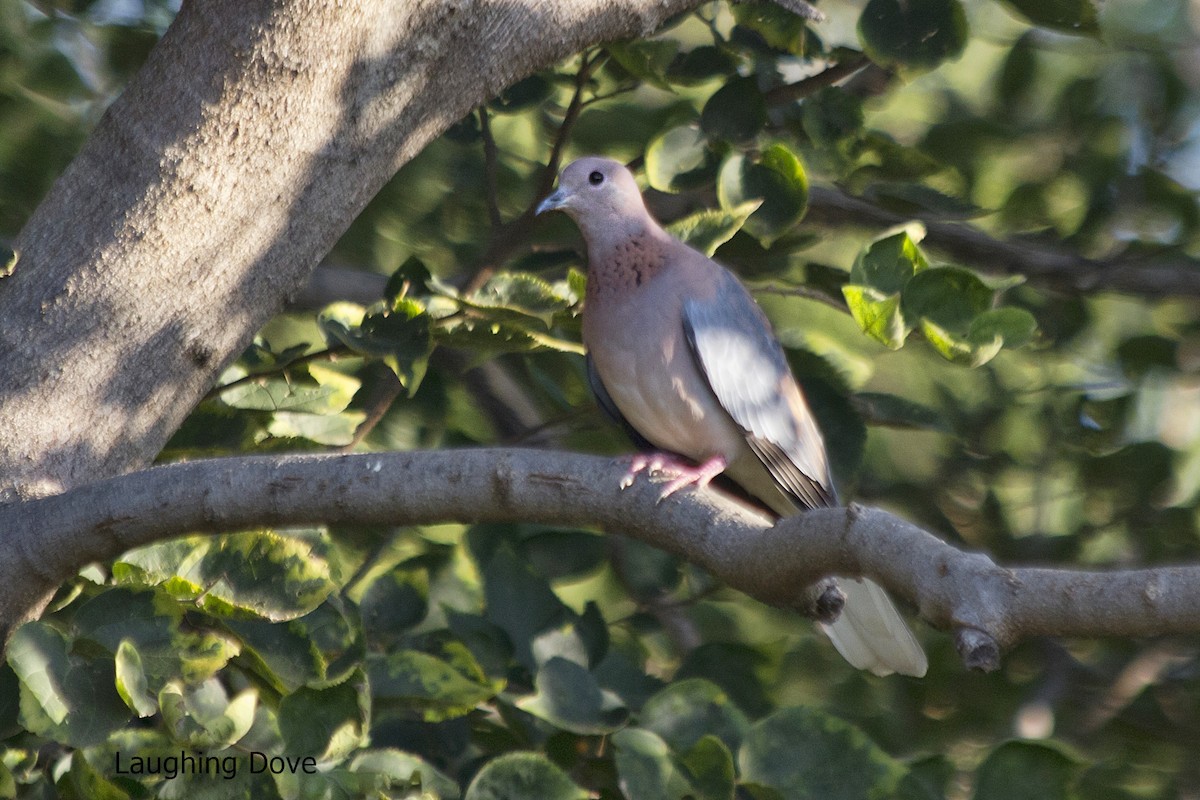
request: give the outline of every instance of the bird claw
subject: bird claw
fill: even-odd
[[[708,485],[715,477],[723,472],[728,465],[726,459],[720,456],[715,456],[698,465],[672,455],[663,453],[637,454],[632,457],[629,469],[620,482],[620,487],[625,490],[632,485],[638,473],[645,471],[649,474],[672,474],[672,478],[662,489],[657,502],[660,502],[681,489],[691,485],[702,488]]]

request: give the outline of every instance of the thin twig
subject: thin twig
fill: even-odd
[[[332,360],[347,352],[348,348],[341,346],[336,346],[303,355],[285,363],[274,365],[270,368],[248,374],[222,385],[216,386],[209,390],[201,402],[217,398],[225,391],[259,379],[283,373],[297,366],[321,360]]]
[[[768,284],[749,286],[753,294],[760,294],[793,297],[799,297],[820,302],[844,313],[849,313],[849,309],[844,302],[822,291],[803,285],[782,285]]]
[[[498,200],[497,171],[497,146],[490,127],[489,113],[485,104],[478,109],[485,165],[485,177],[486,199],[491,227],[493,233],[499,230],[503,223]]]
[[[574,90],[556,134],[548,161],[540,176],[533,198],[524,211],[516,218],[494,230],[488,246],[480,260],[480,266],[464,287],[464,293],[469,294],[481,288],[494,273],[498,265],[508,258],[527,239],[533,227],[537,206],[553,187],[570,134],[584,106],[583,95],[593,73],[608,56],[601,52],[590,59],[586,53],[582,56],[581,66],[574,79]]]
[[[769,106],[784,105],[809,96],[824,88],[850,77],[871,63],[867,56],[859,55],[832,65],[821,72],[798,81],[773,88],[764,93],[764,98]]]
[[[381,385],[375,387],[368,399],[366,416],[356,429],[350,442],[339,450],[341,452],[353,452],[358,446],[382,420],[404,388],[396,374],[387,365],[380,365]]]

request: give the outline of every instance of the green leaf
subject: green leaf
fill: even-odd
[[[410,398],[414,395],[425,374],[433,347],[431,328],[432,321],[422,304],[409,298],[395,300],[390,310],[383,313],[370,313],[364,319],[361,327],[367,352],[383,356],[385,361],[393,370]]]
[[[691,787],[673,761],[667,744],[652,731],[631,727],[620,731],[613,735],[611,740],[616,750],[615,760],[620,788],[625,797],[641,800],[678,800],[691,794]]]
[[[1012,307],[1003,307],[985,311],[973,319],[968,330],[968,339],[975,342],[986,342],[995,337],[1001,338],[1005,347],[1012,348],[1023,346],[1032,340],[1037,330],[1037,322],[1033,315],[1024,309]]]
[[[624,725],[629,715],[615,695],[601,690],[595,679],[587,669],[571,660],[555,656],[545,662],[538,671],[535,680],[536,694],[517,701],[517,707],[560,728],[581,735],[600,735],[612,733]]]
[[[352,772],[380,775],[387,779],[389,787],[411,787],[418,791],[431,793],[441,800],[456,800],[462,795],[457,782],[447,776],[416,755],[393,749],[369,749],[356,754],[349,767]]]
[[[804,131],[816,145],[834,149],[848,139],[857,137],[864,124],[864,113],[861,99],[847,91],[834,87],[826,87],[803,102],[801,120]]]
[[[516,557],[510,547],[504,545],[496,551],[483,570],[483,577],[487,617],[507,633],[518,661],[533,673],[537,666],[530,644],[539,634],[567,623],[572,615],[551,589],[547,582]]]
[[[954,267],[940,267],[920,271],[909,280],[902,290],[902,311],[911,325],[923,318],[929,319],[941,327],[960,334],[966,334],[975,318],[990,308],[996,293],[987,286],[971,271]]]
[[[977,341],[967,336],[957,334],[944,328],[927,318],[922,318],[920,328],[924,336],[938,353],[951,362],[971,367],[978,367],[994,358],[1003,347],[1003,339],[997,334],[986,340]]]
[[[850,273],[850,282],[870,287],[885,295],[889,295],[901,291],[913,276],[929,267],[929,263],[913,238],[906,230],[882,237],[870,244],[857,256]]]
[[[567,800],[584,800],[588,795],[572,782],[566,773],[540,754],[519,752],[500,756],[487,763],[472,781],[466,792],[465,800]]]
[[[729,696],[738,708],[751,715],[761,715],[770,710],[771,704],[762,673],[768,662],[768,657],[760,650],[739,642],[708,642],[690,651],[676,673],[675,681],[697,677],[704,678],[721,687]]]
[[[402,650],[380,657],[370,657],[367,662],[371,688],[375,701],[388,703],[420,713],[426,721],[439,721],[463,716],[496,694],[495,688],[463,673],[447,662],[427,653],[415,650]]]
[[[938,410],[895,395],[883,393],[862,392],[854,395],[853,400],[855,408],[869,425],[910,429],[920,429],[950,432],[946,414]]]
[[[902,782],[897,800],[945,800],[948,787],[958,771],[953,761],[947,755],[929,755],[908,763],[909,771]]]
[[[719,247],[733,237],[745,224],[747,220],[763,202],[759,200],[752,200],[731,210],[703,210],[677,220],[667,226],[667,230],[682,241],[711,257]]]
[[[372,644],[387,645],[405,631],[421,622],[426,616],[428,609],[428,573],[421,569],[404,570],[398,569],[382,573],[370,585],[359,603],[364,632]]]
[[[906,66],[921,70],[932,69],[944,61],[958,58],[962,53],[968,40],[968,25],[964,11],[958,0],[870,0],[860,16],[858,30],[864,48],[873,61],[880,64]]]
[[[1117,359],[1124,373],[1131,377],[1140,378],[1153,371],[1160,370],[1177,370],[1179,363],[1179,344],[1178,340],[1158,335],[1149,334],[1130,337],[1119,344],[1116,350]]]
[[[860,730],[837,718],[811,708],[794,707],[780,710],[763,719],[751,728],[739,756],[742,777],[745,781],[769,786],[791,800],[860,800],[868,798],[883,800],[892,796],[906,772],[905,768],[881,750]]]
[[[488,676],[502,676],[507,675],[513,648],[504,630],[480,616],[458,612],[452,609],[445,610],[450,631],[458,641],[465,645]]]
[[[700,129],[692,125],[683,125],[670,128],[659,134],[648,143],[645,150],[645,173],[651,187],[660,191],[674,193],[696,188],[710,183],[715,177],[719,162]]]
[[[7,649],[8,662],[20,683],[20,723],[31,732],[69,746],[81,747],[99,744],[111,733],[128,722],[130,714],[115,689],[115,675],[112,661],[106,657],[90,659],[69,652],[69,642],[60,632],[46,622],[32,622],[24,625],[13,634]]]
[[[1068,34],[1087,35],[1096,35],[1099,31],[1098,8],[1089,0],[1004,0],[1008,5],[1034,24]]]
[[[413,292],[424,292],[428,290],[433,279],[430,271],[423,261],[415,256],[410,256],[392,273],[385,287],[384,298],[387,305],[392,308],[401,300]]]
[[[693,787],[699,800],[732,800],[735,796],[735,767],[733,757],[729,749],[722,740],[712,735],[706,735],[697,741],[693,747],[684,754],[681,760],[690,783]]]
[[[302,369],[290,370],[287,376],[266,376],[248,381],[221,392],[221,401],[232,407],[249,410],[288,411],[315,414],[337,414],[345,410],[362,384],[357,378],[318,364],[310,364]],[[228,377],[239,377],[234,370]]]
[[[517,113],[542,104],[552,96],[555,88],[553,83],[541,75],[535,74],[517,82],[502,90],[488,105],[493,110],[502,113]]]
[[[774,3],[757,3],[739,3],[730,8],[738,26],[753,31],[760,36],[767,46],[775,50],[801,56],[806,55],[808,38],[806,19]]]
[[[737,751],[750,725],[746,716],[733,702],[724,690],[707,680],[692,678],[675,681],[649,699],[645,704],[639,717],[640,724],[666,741],[675,752],[684,753],[690,750],[705,736],[713,735],[720,739],[730,751]]]
[[[995,84],[997,97],[1006,111],[1018,114],[1032,102],[1032,93],[1035,89],[1042,71],[1042,59],[1038,42],[1039,32],[1031,28],[1019,37],[1009,50],[996,77]]]
[[[345,446],[351,444],[359,427],[367,417],[363,411],[349,411],[338,415],[320,415],[304,413],[278,412],[273,415],[266,429],[270,436],[283,440],[294,439],[308,440],[317,444],[335,447]]]
[[[766,101],[754,78],[735,76],[709,98],[701,112],[700,125],[705,134],[712,138],[738,143],[750,142],[765,126],[768,120]]]
[[[736,59],[725,49],[710,45],[704,45],[678,55],[670,64],[667,74],[669,80],[678,84],[688,86],[705,83],[718,77],[728,76],[736,70],[737,64]]]
[[[225,624],[236,635],[241,646],[240,661],[251,671],[281,694],[288,694],[311,682],[323,681],[326,677],[326,662],[319,648],[298,622],[276,623],[258,619],[226,619]]]
[[[358,353],[383,359],[393,370],[411,397],[416,391],[425,373],[433,346],[431,327],[432,321],[421,303],[411,298],[398,298],[390,308],[368,312],[360,306],[343,302],[330,305],[318,315],[318,323],[331,344],[341,344]]]
[[[901,312],[901,297],[898,292],[887,296],[873,287],[853,284],[847,284],[842,287],[842,291],[853,318],[865,334],[889,348],[895,350],[903,346],[909,329]]]
[[[221,749],[239,741],[251,729],[258,703],[257,693],[252,689],[246,689],[231,700],[218,679],[210,678],[199,684],[187,687],[180,681],[173,681],[165,685],[158,695],[158,704],[166,730],[177,743],[200,749]]]
[[[130,648],[128,667],[141,674],[150,692],[157,692],[168,679],[177,677],[182,667],[181,657],[190,655],[199,644],[200,632],[183,629],[183,607],[165,589],[149,590],[120,587],[109,589],[90,598],[78,607],[72,620],[76,641],[94,643],[116,657],[119,681],[122,662],[120,652],[123,647]]]
[[[583,355],[585,350],[578,342],[539,332],[517,324],[487,319],[476,319],[458,317],[438,330],[438,340],[441,344],[466,350],[475,354],[475,362],[481,362],[502,353],[519,353],[543,350]]]
[[[128,800],[130,795],[106,778],[88,762],[83,751],[76,751],[71,757],[71,766],[69,771],[59,782],[58,788],[64,798],[77,798],[89,800]]]
[[[536,276],[526,273],[505,273],[494,274],[475,294],[461,300],[469,307],[494,314],[493,318],[527,322],[537,320],[544,329],[548,328],[555,315],[567,309],[572,303],[572,298],[552,284]]]
[[[1069,800],[1076,796],[1070,791],[1078,769],[1075,759],[1059,749],[1048,745],[1031,742],[1013,741],[1001,745],[992,752],[977,771],[974,800],[1012,800],[1037,797],[1041,800]]]
[[[203,609],[220,616],[248,614],[276,621],[293,619],[311,611],[326,599],[334,588],[327,562],[315,552],[312,545],[296,537],[284,537],[269,531],[255,531],[151,546],[134,551],[123,558],[124,563],[140,567],[154,580],[166,582],[166,588],[178,596],[195,600]]]
[[[663,682],[645,671],[643,665],[628,655],[614,648],[609,648],[603,659],[593,670],[599,684],[617,695],[627,707],[633,710],[641,709],[647,700],[663,687]]]
[[[886,209],[908,216],[917,216],[949,220],[962,220],[981,216],[986,213],[984,209],[969,202],[943,193],[922,184],[907,182],[885,182],[871,185],[862,193],[863,197]]]
[[[322,688],[304,687],[280,700],[278,712],[279,730],[283,738],[285,754],[293,756],[317,756],[321,761],[344,757],[367,742],[370,701],[365,689],[362,672],[354,671],[349,678],[338,684]]]
[[[586,293],[587,278],[586,273],[574,267],[568,268],[567,279],[567,283],[570,294],[573,296],[573,304],[576,304],[585,297]]]
[[[808,208],[808,182],[802,162],[784,145],[776,144],[764,149],[757,163],[742,155],[734,155],[727,160],[720,171],[717,187],[718,198],[723,209],[730,213],[754,200],[761,200],[762,204],[745,223],[745,230],[760,240],[764,247],[768,247],[798,223]]]
[[[545,530],[536,533],[522,540],[520,546],[521,554],[533,566],[537,573],[551,580],[566,578],[579,578],[601,569],[607,562],[608,554],[607,543],[604,537],[588,531],[574,530]]]
[[[607,44],[605,48],[613,60],[632,76],[666,91],[674,91],[670,84],[664,77],[678,50],[679,43],[671,38],[659,40],[638,40],[629,42]]]
[[[127,706],[142,718],[149,717],[157,711],[156,698],[150,693],[140,654],[130,640],[124,638],[119,645],[115,659],[116,689]]]

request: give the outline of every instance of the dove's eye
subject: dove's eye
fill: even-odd
[[[593,185],[597,185],[601,184],[604,180],[604,175],[599,171],[592,171],[588,177],[589,182]]]

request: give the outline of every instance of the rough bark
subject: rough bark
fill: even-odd
[[[868,575],[916,607],[927,623],[951,632],[968,667],[995,669],[1002,649],[1030,636],[1139,636],[1200,631],[1200,565],[1106,572],[1000,567],[981,554],[961,552],[924,530],[881,510],[858,507],[816,510],[774,524],[714,491],[687,491],[659,503],[659,486],[640,479],[628,490],[618,488],[626,467],[609,459],[547,451],[480,449],[404,453],[230,458],[168,465],[80,487],[64,494],[0,508],[0,529],[10,531],[10,546],[0,551],[0,624],[21,618],[21,600],[56,586],[90,561],[106,561],[131,548],[178,536],[182,531],[217,532],[267,525],[327,523],[399,525],[459,521],[524,521],[563,525],[598,525],[608,531],[626,533],[690,559],[732,586],[775,606],[795,608],[808,604],[806,588],[826,575]]]
[[[14,275],[0,282],[0,501],[40,496],[143,465],[153,457],[218,374],[280,305],[303,286],[310,271],[380,186],[431,139],[476,105],[526,74],[594,43],[643,35],[699,0],[579,0],[557,3],[481,0],[189,0],[140,73],[105,116],[14,243],[21,257]]]

